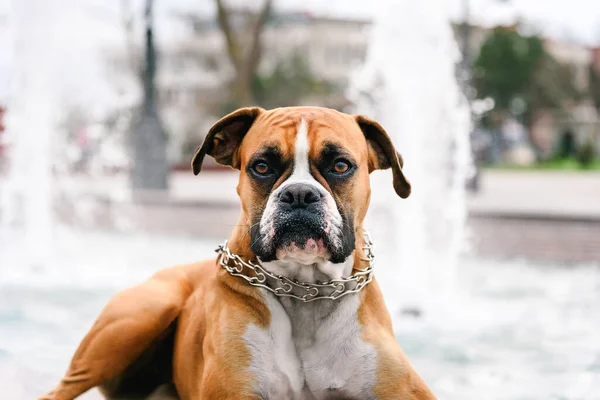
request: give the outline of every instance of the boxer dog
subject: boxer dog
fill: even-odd
[[[371,119],[316,107],[281,108],[268,111],[255,107],[237,110],[216,122],[192,159],[193,173],[199,174],[205,154],[211,155],[219,163],[240,170],[237,192],[241,200],[241,216],[237,225],[216,259],[161,270],[146,282],[113,296],[81,343],[61,383],[41,399],[70,400],[96,386],[108,399],[228,399],[232,400],[341,399],[417,400],[435,399],[397,344],[382,294],[372,274],[372,248],[362,229],[370,198],[369,174],[374,170],[392,168],[394,189],[401,198],[408,197],[412,188],[402,172],[403,162],[383,128]]]

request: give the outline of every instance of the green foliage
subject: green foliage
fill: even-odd
[[[522,116],[526,125],[530,125],[536,110],[547,108],[562,111],[569,102],[578,102],[582,97],[582,93],[577,87],[573,68],[569,65],[562,64],[552,57],[545,49],[542,39],[538,36],[522,36],[516,30],[500,27],[493,30],[481,47],[479,56],[474,63],[475,78],[474,83],[479,98],[492,97],[496,104],[496,112],[505,113],[510,113],[512,105],[517,98],[525,103],[525,109]]]
[[[500,27],[494,30],[481,47],[479,56],[476,60],[474,66],[475,76],[474,83],[479,97],[490,97],[494,99],[497,107],[506,110],[510,108],[510,103],[514,98],[519,96],[523,97],[527,91],[530,83],[533,79],[537,67],[546,55],[541,39],[536,36],[524,37],[515,31]]]
[[[596,158],[596,150],[594,141],[590,138],[583,143],[580,147],[577,152],[577,159],[582,168],[586,169],[590,169]]]
[[[583,170],[588,171],[600,171],[600,159],[596,158],[585,168],[574,158],[560,159],[557,158],[535,164],[531,166],[522,166],[511,164],[502,164],[486,165],[484,169],[493,170],[527,171],[568,171],[579,172]]]

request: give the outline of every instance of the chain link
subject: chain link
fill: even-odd
[[[362,260],[368,262],[366,269],[358,270],[352,275],[346,278],[336,279],[325,282],[309,283],[304,283],[293,280],[281,275],[276,275],[266,270],[262,265],[249,261],[242,260],[240,256],[231,252],[226,241],[215,250],[219,255],[218,262],[229,274],[246,280],[250,285],[263,288],[281,297],[291,297],[306,302],[310,302],[323,299],[336,300],[351,293],[357,293],[372,281],[374,259],[373,244],[369,234],[365,230],[364,235],[365,246],[363,248],[365,256]],[[254,272],[253,276],[245,273],[244,268]]]

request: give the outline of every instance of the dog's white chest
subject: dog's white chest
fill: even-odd
[[[334,308],[328,299],[307,304],[295,303],[287,298],[283,300],[285,307],[271,293],[265,293],[267,304],[271,312],[271,324],[266,330],[251,325],[244,337],[252,353],[251,372],[256,376],[256,388],[262,397],[269,400],[286,399],[304,400],[355,399],[368,399],[372,397],[370,389],[375,381],[376,365],[376,356],[373,347],[360,339],[360,328],[356,316],[359,301],[358,296],[349,296],[340,300]]]

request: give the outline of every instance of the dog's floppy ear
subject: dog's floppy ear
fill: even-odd
[[[193,173],[196,175],[200,172],[203,160],[206,154],[211,155],[220,164],[239,168],[239,162],[237,158],[236,153],[244,137],[256,119],[264,110],[259,107],[248,107],[239,109],[225,116],[215,123],[210,129],[202,145],[196,150],[191,162]]]
[[[396,151],[390,138],[381,125],[377,122],[367,117],[360,115],[354,116],[357,123],[364,134],[367,141],[369,154],[369,172],[378,169],[386,169],[391,168],[393,173],[393,185],[396,192],[401,198],[407,198],[411,192],[411,184],[402,172],[403,160],[400,154]]]

